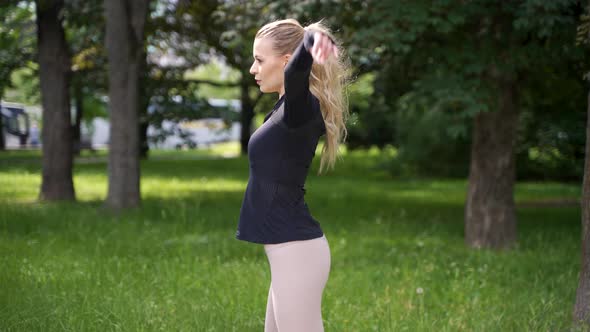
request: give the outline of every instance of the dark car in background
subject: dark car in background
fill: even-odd
[[[39,143],[39,132],[36,125],[31,129],[29,117],[23,105],[2,102],[0,105],[0,111],[2,123],[2,133],[4,136],[4,141],[7,148],[19,148],[26,147],[29,142],[29,138],[31,138],[30,145],[36,147]]]

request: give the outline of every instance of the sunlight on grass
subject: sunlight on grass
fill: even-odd
[[[240,142],[225,142],[223,143],[217,143],[210,146],[196,149],[178,150],[149,150],[150,157],[171,159],[172,158],[177,159],[179,158],[184,159],[190,158],[215,157],[221,158],[234,157],[239,155],[241,150]]]
[[[35,200],[38,193],[41,182],[41,176],[37,173],[29,173],[25,171],[12,171],[8,172],[0,172],[0,202],[16,202],[31,201]]]
[[[197,193],[208,192],[231,192],[240,193],[244,191],[246,183],[243,181],[232,180],[219,178],[213,179],[203,177],[188,181],[183,179],[172,177],[165,178],[147,177],[142,182],[142,195],[147,198],[151,197],[172,198],[184,198],[189,197]]]
[[[107,193],[107,176],[98,174],[78,174],[74,176],[74,186],[76,193],[76,198],[81,201],[88,201],[105,200]]]

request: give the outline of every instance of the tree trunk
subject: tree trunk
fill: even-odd
[[[72,178],[72,145],[71,122],[69,94],[70,58],[61,19],[61,12],[63,5],[63,0],[36,0],[37,22],[38,50],[43,123],[42,136],[42,181],[39,199],[44,200],[75,200],[75,195]]]
[[[240,83],[241,101],[241,155],[247,155],[248,151],[248,143],[250,138],[251,132],[252,119],[254,118],[253,104],[248,92],[249,92],[249,86],[244,82]],[[243,78],[245,74],[243,72],[242,76]]]
[[[467,201],[465,211],[465,243],[471,247],[501,249],[511,247],[516,241],[516,220],[513,190],[515,179],[515,144],[518,114],[516,99],[516,84],[512,79],[499,81],[498,87],[500,92],[498,107],[497,111],[481,112],[475,116],[474,122],[472,147]]]
[[[579,277],[579,282],[576,295],[576,300],[573,314],[575,324],[583,323],[590,327],[590,90],[588,94],[587,109],[586,147],[585,150],[586,154],[585,158],[584,175],[582,189],[582,200],[581,204],[582,212],[582,241],[581,264],[581,271]],[[590,80],[590,71],[587,78]]]
[[[1,114],[0,115],[0,151],[4,151],[6,147],[4,133],[4,129],[3,118]],[[1,97],[0,99],[1,101]]]
[[[142,159],[147,159],[149,154],[149,146],[147,133],[148,131],[149,123],[145,120],[140,120],[139,126],[140,144],[139,152],[141,160]],[[142,113],[146,113],[145,111]]]
[[[106,42],[109,65],[109,112],[110,120],[109,161],[108,171],[109,175],[109,186],[106,204],[113,209],[129,208],[138,206],[140,202],[139,136],[138,104],[139,100],[139,70],[143,46],[144,30],[150,0],[105,0],[106,32]]]
[[[81,85],[77,84],[74,88],[74,92],[75,96],[74,95],[76,113],[75,122],[73,128],[73,151],[74,155],[79,155],[82,148],[81,131],[81,122],[83,114],[83,93]]]
[[[140,115],[139,120],[139,140],[140,144],[139,149],[140,159],[148,159],[149,148],[148,139],[147,133],[149,125],[148,113],[147,109],[150,101],[150,97],[147,90],[148,72],[147,60],[146,51],[142,50],[141,60],[140,65],[140,79],[139,77],[140,85],[140,98],[139,107],[138,111]]]

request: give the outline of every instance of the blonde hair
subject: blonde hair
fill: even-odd
[[[346,122],[349,115],[346,88],[349,83],[350,64],[340,44],[327,27],[320,21],[304,27],[297,21],[293,19],[286,19],[269,23],[262,27],[257,33],[255,38],[270,38],[274,49],[278,55],[292,54],[303,40],[306,29],[323,32],[333,40],[338,50],[338,59],[332,55],[322,64],[313,63],[310,76],[310,90],[319,100],[326,131],[325,143],[322,150],[320,166],[318,173],[322,173],[325,168],[334,168],[340,144],[346,140],[347,135]]]

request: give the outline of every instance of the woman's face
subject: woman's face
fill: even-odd
[[[288,59],[288,55],[278,56],[272,48],[272,41],[268,38],[258,38],[254,40],[253,51],[254,61],[250,69],[250,73],[254,76],[257,83],[260,87],[261,92],[266,93],[270,93],[277,92],[282,95],[284,92],[284,68]]]

